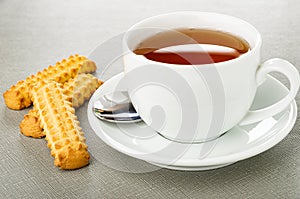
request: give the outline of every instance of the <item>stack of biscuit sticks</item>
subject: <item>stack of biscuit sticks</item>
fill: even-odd
[[[30,106],[33,104],[33,108],[25,115],[23,120],[20,125],[20,131],[26,136],[37,138],[45,137],[51,150],[51,154],[54,158],[54,164],[62,169],[77,169],[88,165],[90,157],[82,130],[79,125],[79,122],[75,114],[75,109],[84,103],[102,83],[101,81],[89,73],[95,72],[97,68],[94,62],[81,55],[71,55],[68,59],[63,59],[61,62],[57,62],[54,66],[50,66],[34,75],[32,75],[14,85],[3,94],[6,105],[13,110],[21,110]]]

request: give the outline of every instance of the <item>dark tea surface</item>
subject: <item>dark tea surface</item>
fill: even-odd
[[[250,50],[249,44],[243,39],[237,36],[224,32],[213,30],[189,28],[178,29],[162,32],[146,39],[139,44],[134,51],[135,54],[142,55],[148,59],[154,61],[172,64],[190,65],[205,64],[216,63],[231,60],[236,58]]]

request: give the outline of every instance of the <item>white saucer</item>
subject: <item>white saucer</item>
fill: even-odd
[[[104,83],[94,94],[90,100],[88,107],[88,118],[91,126],[95,132],[106,144],[123,153],[141,160],[146,161],[154,165],[161,167],[178,170],[208,170],[223,167],[244,159],[252,157],[269,149],[278,143],[287,136],[296,121],[297,113],[297,107],[294,101],[281,113],[254,124],[245,126],[236,126],[215,141],[199,144],[185,144],[173,142],[162,137],[149,127],[143,122],[131,124],[115,124],[101,121],[95,117],[92,111],[92,107],[95,101],[105,94],[110,93],[114,90],[119,81],[124,77],[122,72]],[[284,85],[270,75],[265,82],[258,88],[257,94],[251,109],[255,109],[264,107],[274,103],[287,94],[288,90]],[[120,87],[119,90],[125,90]]]

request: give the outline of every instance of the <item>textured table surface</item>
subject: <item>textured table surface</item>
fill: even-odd
[[[1,96],[0,103],[0,198],[164,198],[300,198],[300,123],[298,119],[293,129],[287,137],[277,145],[264,153],[221,169],[201,172],[183,172],[161,169],[145,173],[132,173],[116,168],[111,165],[118,165],[124,168],[135,160],[124,155],[114,150],[102,142],[93,132],[85,121],[87,104],[76,111],[85,131],[91,157],[90,165],[82,169],[71,171],[62,171],[55,167],[45,140],[28,138],[19,133],[19,124],[28,110],[16,111],[8,110]],[[290,61],[300,69],[300,25],[300,1],[294,0],[257,0],[247,1],[231,0],[227,1],[219,0],[206,1],[202,0],[166,0],[138,1],[133,0],[119,1],[115,0],[57,1],[35,0],[31,1],[11,0],[0,0],[0,90],[1,94],[13,84],[31,74],[73,53],[88,55],[98,44],[124,32],[133,24],[144,18],[163,13],[182,10],[211,11],[232,15],[248,21],[254,25],[261,33],[264,41],[262,49],[262,60],[274,57],[281,57]],[[121,66],[106,73],[107,79],[122,70]],[[298,95],[296,100],[300,104]],[[286,83],[285,79],[280,77]]]

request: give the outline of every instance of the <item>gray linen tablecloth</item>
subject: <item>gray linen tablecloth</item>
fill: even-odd
[[[44,139],[34,139],[26,137],[19,133],[19,124],[28,110],[12,111],[5,106],[2,96],[0,102],[0,198],[158,198],[300,198],[300,137],[299,130],[300,126],[298,121],[288,136],[276,146],[265,152],[256,156],[221,169],[201,172],[183,172],[161,169],[145,173],[132,173],[123,171],[127,165],[135,160],[116,151],[105,144],[96,136],[87,123],[86,116],[87,103],[76,111],[85,131],[91,157],[90,165],[82,169],[71,171],[62,171],[53,165],[53,161]],[[227,1],[219,0],[206,1],[202,0],[168,0],[136,1],[132,0],[122,1],[113,0],[59,1],[35,0],[31,1],[11,0],[0,0],[0,90],[1,94],[13,84],[71,54],[76,53],[87,55],[100,43],[122,33],[135,23],[147,17],[163,13],[182,10],[189,10],[218,12],[235,16],[250,22],[261,32],[264,41],[262,49],[262,60],[277,57],[285,58],[300,68],[300,11],[300,1],[294,0],[255,0],[247,1],[231,0]],[[107,73],[106,79],[123,70],[121,65]],[[286,85],[287,81],[282,76],[278,76]],[[119,165],[120,169],[116,168],[110,165]],[[299,94],[296,99],[300,105]]]

